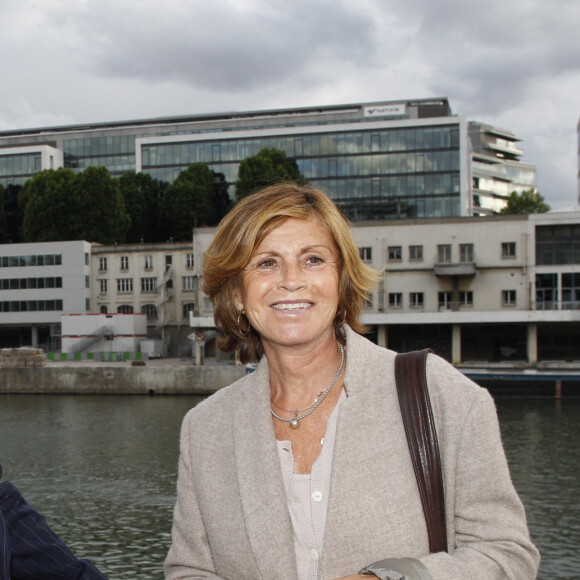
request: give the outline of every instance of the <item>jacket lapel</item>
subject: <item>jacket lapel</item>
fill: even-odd
[[[269,377],[267,363],[264,359],[253,374],[254,384],[247,389],[236,413],[236,422],[234,426],[234,451],[243,513],[253,554],[263,578],[269,579],[282,578],[286,580],[293,580],[297,578],[293,533],[287,506],[287,500],[282,478],[275,437],[270,411],[270,400]]]

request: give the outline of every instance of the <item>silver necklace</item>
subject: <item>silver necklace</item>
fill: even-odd
[[[272,409],[271,411],[272,415],[278,420],[289,423],[291,428],[296,429],[300,426],[300,421],[308,416],[315,411],[317,407],[321,404],[341,375],[344,366],[345,358],[344,346],[340,344],[341,360],[340,365],[335,376],[329,386],[318,393],[312,403],[304,409],[288,410],[283,409],[271,401],[274,406],[285,412],[294,413],[294,418],[288,419],[280,416]],[[298,415],[306,410],[307,412],[300,416]]]

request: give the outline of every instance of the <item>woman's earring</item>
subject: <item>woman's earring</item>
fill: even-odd
[[[241,315],[244,315],[243,311],[238,313],[237,323],[239,332],[242,337],[247,337],[250,333],[250,325],[248,320],[248,327],[246,330],[242,330],[241,321]]]

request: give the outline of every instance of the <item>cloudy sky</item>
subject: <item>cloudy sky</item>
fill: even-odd
[[[553,209],[577,204],[577,125],[580,115],[580,0],[350,0],[2,0],[0,19],[0,130],[229,111],[448,96],[455,114],[510,130],[523,140],[524,160],[537,164],[538,187]]]

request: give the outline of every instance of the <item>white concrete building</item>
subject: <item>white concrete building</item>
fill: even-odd
[[[60,340],[60,319],[62,313],[85,313],[90,311],[90,266],[91,244],[83,241],[69,241],[65,242],[10,244],[0,246],[0,345],[7,346],[41,345],[45,348],[57,347]]]
[[[475,218],[451,218],[353,223],[352,231],[362,257],[371,266],[387,272],[362,315],[362,320],[372,328],[371,336],[378,344],[401,351],[428,346],[455,363],[480,361],[495,362],[507,361],[534,364],[541,360],[580,360],[580,211],[516,216],[503,215]],[[200,291],[195,301],[200,305],[199,316],[192,316],[191,324],[195,329],[211,328],[213,324],[211,307]],[[214,236],[215,228],[198,228],[195,233],[196,252],[201,256]]]
[[[187,337],[191,332],[189,325],[189,313],[194,310],[197,291],[197,278],[194,274],[194,255],[191,241],[141,244],[94,245],[92,257],[92,301],[94,313],[145,313],[147,318],[147,333],[149,337],[163,339],[168,348],[168,355],[191,355],[191,344]]]

